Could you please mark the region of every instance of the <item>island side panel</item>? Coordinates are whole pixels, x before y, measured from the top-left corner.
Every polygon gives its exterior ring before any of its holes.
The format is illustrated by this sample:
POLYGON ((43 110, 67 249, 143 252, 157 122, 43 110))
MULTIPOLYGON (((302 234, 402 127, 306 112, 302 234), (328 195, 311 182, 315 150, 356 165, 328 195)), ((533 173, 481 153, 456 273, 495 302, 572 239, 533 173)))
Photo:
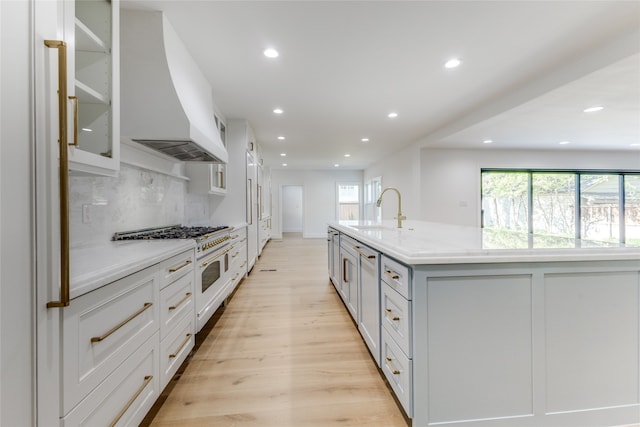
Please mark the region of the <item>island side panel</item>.
POLYGON ((539 427, 640 424, 640 261, 599 261, 594 262, 510 263, 475 265, 414 265, 413 335, 414 339, 414 426, 446 424, 455 427, 534 426, 539 427))

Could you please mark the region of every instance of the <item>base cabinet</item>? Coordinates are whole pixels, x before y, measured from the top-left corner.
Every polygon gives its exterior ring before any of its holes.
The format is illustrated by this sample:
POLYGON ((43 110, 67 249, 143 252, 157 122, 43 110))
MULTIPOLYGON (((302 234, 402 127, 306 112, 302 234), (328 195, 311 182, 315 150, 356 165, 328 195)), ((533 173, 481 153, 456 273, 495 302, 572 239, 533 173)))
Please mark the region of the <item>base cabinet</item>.
POLYGON ((138 425, 152 406, 162 390, 195 345, 194 286, 194 250, 191 249, 74 299, 63 312, 62 327, 62 422, 64 426, 138 425))
POLYGON ((94 390, 64 418, 62 423, 63 427, 82 426, 90 427, 105 425, 112 426, 139 425, 158 397, 162 388, 160 384, 159 371, 159 353, 158 332, 146 341, 111 375, 94 390))
MULTIPOLYGON (((640 269, 637 260, 609 259, 582 261, 570 260, 522 262, 509 261, 489 262, 405 264, 384 253, 385 246, 370 244, 380 251, 380 369, 413 426, 446 425, 450 427, 533 427, 640 426, 640 304, 640 269)), ((370 281, 360 254, 360 284, 370 281)), ((364 320, 365 288, 361 287, 359 319, 364 320)), ((344 233, 338 224, 341 242, 353 240, 359 235, 344 233)))

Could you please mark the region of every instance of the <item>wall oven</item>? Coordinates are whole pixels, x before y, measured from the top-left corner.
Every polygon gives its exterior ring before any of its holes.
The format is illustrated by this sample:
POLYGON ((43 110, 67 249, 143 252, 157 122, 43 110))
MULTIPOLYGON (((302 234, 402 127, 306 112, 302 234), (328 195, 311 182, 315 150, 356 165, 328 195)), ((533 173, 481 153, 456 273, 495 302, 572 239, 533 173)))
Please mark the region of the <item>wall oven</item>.
POLYGON ((229 260, 229 252, 232 247, 228 242, 217 246, 215 250, 202 255, 197 259, 196 278, 196 320, 197 328, 198 332, 210 318, 216 310, 225 300, 230 283, 230 278, 228 273, 230 265, 229 260))

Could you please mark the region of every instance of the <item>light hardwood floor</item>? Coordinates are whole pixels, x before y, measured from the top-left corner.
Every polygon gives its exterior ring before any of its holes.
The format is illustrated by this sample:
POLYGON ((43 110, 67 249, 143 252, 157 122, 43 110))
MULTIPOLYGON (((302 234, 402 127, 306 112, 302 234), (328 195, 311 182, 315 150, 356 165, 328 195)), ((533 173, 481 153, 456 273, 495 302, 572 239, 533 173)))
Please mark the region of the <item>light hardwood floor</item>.
POLYGON ((195 351, 142 424, 154 426, 365 426, 406 427, 408 423, 378 371, 344 306, 328 279, 327 266, 327 247, 325 239, 303 239, 297 234, 285 233, 284 240, 270 240, 249 276, 242 282, 226 308, 220 310, 198 336, 195 351))

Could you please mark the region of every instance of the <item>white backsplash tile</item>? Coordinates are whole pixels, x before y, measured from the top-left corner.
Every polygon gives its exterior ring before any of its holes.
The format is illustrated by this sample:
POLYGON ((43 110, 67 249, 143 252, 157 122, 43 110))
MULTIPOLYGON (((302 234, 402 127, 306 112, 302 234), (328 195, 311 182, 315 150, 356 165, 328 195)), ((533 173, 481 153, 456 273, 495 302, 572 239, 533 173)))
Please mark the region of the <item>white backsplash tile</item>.
POLYGON ((174 177, 122 164, 118 177, 70 176, 70 243, 72 247, 88 245, 110 240, 113 232, 176 224, 195 224, 206 223, 209 216, 208 202, 206 196, 191 195, 187 193, 187 185, 185 181, 174 177))

